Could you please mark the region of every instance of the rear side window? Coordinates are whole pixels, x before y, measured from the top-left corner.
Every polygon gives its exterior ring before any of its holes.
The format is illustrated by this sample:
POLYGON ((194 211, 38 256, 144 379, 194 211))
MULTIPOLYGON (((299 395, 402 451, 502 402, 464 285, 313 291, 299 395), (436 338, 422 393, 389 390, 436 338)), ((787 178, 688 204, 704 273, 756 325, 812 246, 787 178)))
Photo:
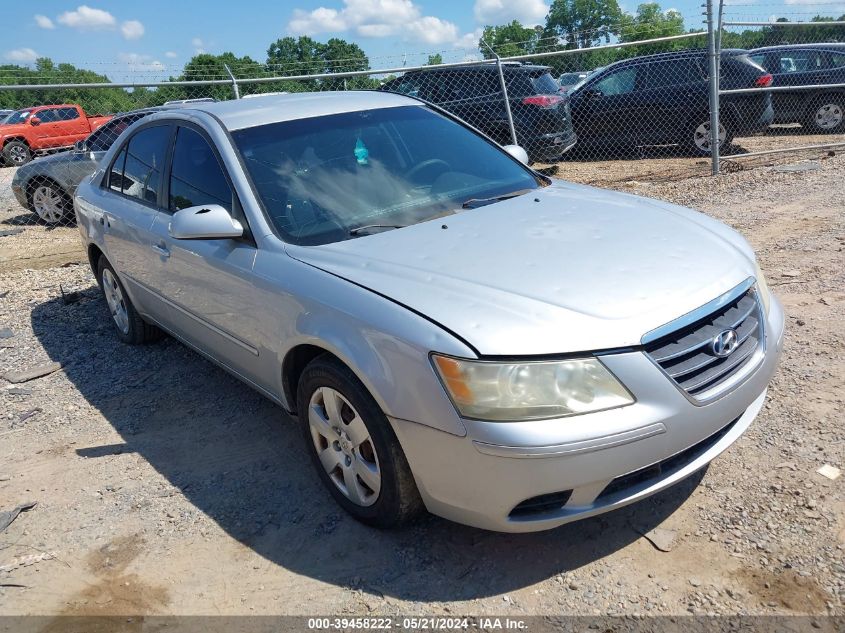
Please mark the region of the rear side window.
POLYGON ((700 82, 705 78, 697 59, 675 59, 656 62, 649 64, 647 76, 642 84, 643 89, 654 89, 700 82))
POLYGON ((80 118, 77 109, 68 107, 69 108, 60 108, 56 111, 57 113, 57 119, 60 121, 66 121, 80 118))
POLYGON ((531 82, 536 94, 555 94, 559 92, 560 86, 549 73, 544 73, 540 75, 532 78, 531 82))
POLYGON ((169 144, 171 129, 169 125, 144 128, 133 135, 114 163, 109 177, 109 188, 154 206, 157 202, 165 155, 169 144), (125 158, 122 170, 120 170, 120 160, 124 153, 125 158))
POLYGON ((173 212, 189 207, 207 204, 219 204, 231 212, 233 195, 230 187, 216 156, 203 136, 190 128, 179 127, 174 149, 169 192, 169 210, 173 212))
POLYGON ((798 51, 793 50, 779 55, 779 72, 784 73, 807 72, 820 70, 824 68, 823 55, 823 51, 811 50, 798 51))
POLYGON ((828 55, 830 60, 829 65, 830 68, 841 68, 845 67, 845 53, 839 53, 833 52, 828 55))

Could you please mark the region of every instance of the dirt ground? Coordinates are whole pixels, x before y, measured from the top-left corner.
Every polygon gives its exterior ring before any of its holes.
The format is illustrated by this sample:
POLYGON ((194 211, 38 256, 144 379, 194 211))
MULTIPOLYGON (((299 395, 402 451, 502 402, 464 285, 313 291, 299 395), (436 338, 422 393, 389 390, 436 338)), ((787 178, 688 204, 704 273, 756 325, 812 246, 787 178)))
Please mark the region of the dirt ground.
MULTIPOLYGON (((556 175, 694 206, 747 235, 788 315, 785 353, 765 407, 749 432, 704 472, 640 504, 544 533, 502 536, 429 517, 408 530, 385 532, 364 528, 341 512, 313 474, 294 422, 276 406, 173 340, 136 348, 119 344, 79 247, 76 228, 27 227, 22 234, 0 238, 0 334, 0 373, 58 361, 63 366, 52 374, 16 386, 0 380, 0 511, 31 501, 38 506, 20 515, 0 537, 0 614, 503 614, 845 614, 845 477, 832 481, 815 472, 825 464, 845 469, 845 254, 845 158, 816 151, 810 161, 795 155, 711 179, 701 159, 676 158, 559 164, 556 175), (658 527, 672 545, 660 552, 642 534, 658 527), (61 290, 78 294, 65 303, 61 290)), ((9 169, 0 171, 0 229, 12 228, 26 217, 2 188, 9 169)), ((742 143, 748 151, 765 144, 765 137, 742 143)))

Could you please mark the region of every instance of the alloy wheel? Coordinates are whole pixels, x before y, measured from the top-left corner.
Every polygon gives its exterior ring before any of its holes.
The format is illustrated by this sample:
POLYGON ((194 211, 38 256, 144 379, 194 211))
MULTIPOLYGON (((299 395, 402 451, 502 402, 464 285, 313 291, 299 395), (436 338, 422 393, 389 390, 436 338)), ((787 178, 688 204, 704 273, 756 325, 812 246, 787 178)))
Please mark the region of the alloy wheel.
POLYGON ((41 185, 34 190, 32 196, 32 204, 35 211, 42 220, 49 223, 56 223, 60 221, 64 214, 65 201, 62 195, 54 188, 48 185, 41 185))
MULTIPOLYGON (((708 120, 698 126, 694 131, 694 142, 697 149, 708 154, 711 150, 711 125, 708 120)), ((719 123, 719 146, 722 147, 727 137, 727 130, 724 125, 719 123)))
POLYGON ((129 319, 126 304, 121 287, 112 271, 107 268, 102 272, 102 283, 104 292, 108 307, 117 326, 122 333, 129 334, 129 319))
POLYGON ((370 506, 378 500, 382 479, 378 457, 367 427, 353 406, 340 392, 328 387, 321 387, 314 391, 308 406, 308 420, 311 438, 321 465, 339 491, 353 503, 360 506, 370 506))
POLYGON ((816 110, 814 118, 815 125, 820 129, 825 130, 832 130, 837 128, 842 123, 845 116, 842 106, 836 103, 824 103, 816 110))
POLYGON ((12 163, 16 165, 20 165, 25 164, 28 160, 27 150, 25 148, 18 145, 16 145, 9 148, 9 157, 12 163))

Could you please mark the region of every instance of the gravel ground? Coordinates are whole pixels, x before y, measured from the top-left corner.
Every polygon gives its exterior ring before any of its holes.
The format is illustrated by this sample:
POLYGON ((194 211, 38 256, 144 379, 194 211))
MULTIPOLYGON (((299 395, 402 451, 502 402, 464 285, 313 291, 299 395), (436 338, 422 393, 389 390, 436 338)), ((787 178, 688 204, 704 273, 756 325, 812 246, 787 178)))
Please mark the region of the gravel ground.
MULTIPOLYGON (((845 499, 841 477, 833 482, 815 472, 825 464, 845 469, 844 385, 845 381, 845 158, 836 158, 796 164, 812 171, 786 172, 764 166, 711 179, 617 179, 614 187, 695 207, 741 230, 750 240, 788 314, 785 354, 764 410, 749 431, 703 473, 635 506, 545 533, 503 536, 428 518, 407 531, 381 532, 362 527, 341 513, 313 475, 293 422, 277 407, 171 339, 142 348, 118 343, 89 269, 81 265, 41 268, 0 267, 0 335, 0 373, 59 361, 60 371, 16 386, 0 380, 0 511, 28 501, 38 501, 0 536, 0 614, 689 614, 845 614, 845 499), (657 528, 653 538, 670 544, 661 552, 641 534, 657 528)), ((558 175, 595 183, 599 176, 563 162, 558 175)))

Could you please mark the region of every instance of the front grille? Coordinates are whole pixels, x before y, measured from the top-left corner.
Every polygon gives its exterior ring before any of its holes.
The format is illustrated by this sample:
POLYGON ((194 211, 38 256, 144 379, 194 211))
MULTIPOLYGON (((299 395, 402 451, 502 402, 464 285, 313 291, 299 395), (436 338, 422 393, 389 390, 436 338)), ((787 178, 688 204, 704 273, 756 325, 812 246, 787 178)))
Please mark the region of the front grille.
POLYGON ((647 344, 644 349, 650 356, 668 375, 675 382, 690 395, 695 397, 710 391, 726 381, 750 361, 760 344, 762 337, 759 304, 755 294, 751 289, 741 296, 701 319, 672 333, 647 344), (730 355, 723 357, 717 356, 710 346, 714 338, 727 329, 736 330, 738 345, 730 355))
POLYGON ((686 466, 715 445, 719 441, 733 428, 739 417, 715 433, 689 448, 669 458, 657 463, 616 478, 609 483, 597 497, 596 502, 616 493, 640 486, 654 479, 666 477, 686 466))

